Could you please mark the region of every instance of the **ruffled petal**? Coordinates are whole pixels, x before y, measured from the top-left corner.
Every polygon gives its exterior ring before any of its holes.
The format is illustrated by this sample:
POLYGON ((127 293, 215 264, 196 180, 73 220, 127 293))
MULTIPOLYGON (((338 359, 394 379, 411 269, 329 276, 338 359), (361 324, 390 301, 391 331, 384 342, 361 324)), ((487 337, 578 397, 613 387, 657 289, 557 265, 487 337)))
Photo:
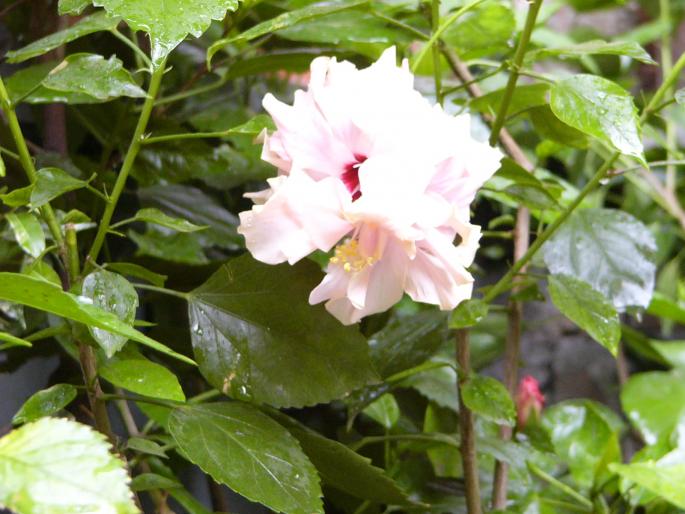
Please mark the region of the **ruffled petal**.
POLYGON ((254 206, 251 210, 240 213, 240 224, 238 232, 244 235, 248 249, 256 259, 269 264, 275 264, 286 261, 294 263, 317 249, 328 251, 347 233, 352 229, 352 225, 342 217, 344 206, 349 201, 349 193, 339 181, 331 178, 316 182, 302 174, 296 174, 270 181, 272 192, 263 204, 254 206))

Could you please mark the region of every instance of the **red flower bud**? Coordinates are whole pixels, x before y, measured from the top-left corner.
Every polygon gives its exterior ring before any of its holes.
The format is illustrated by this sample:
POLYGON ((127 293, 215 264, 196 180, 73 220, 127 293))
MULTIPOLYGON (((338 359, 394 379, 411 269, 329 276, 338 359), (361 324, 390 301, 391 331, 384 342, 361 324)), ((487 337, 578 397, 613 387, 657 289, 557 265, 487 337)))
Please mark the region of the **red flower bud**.
POLYGON ((534 377, 528 375, 523 377, 519 384, 516 397, 518 428, 521 429, 525 427, 532 413, 535 420, 539 419, 545 400, 544 395, 540 392, 539 383, 534 377))

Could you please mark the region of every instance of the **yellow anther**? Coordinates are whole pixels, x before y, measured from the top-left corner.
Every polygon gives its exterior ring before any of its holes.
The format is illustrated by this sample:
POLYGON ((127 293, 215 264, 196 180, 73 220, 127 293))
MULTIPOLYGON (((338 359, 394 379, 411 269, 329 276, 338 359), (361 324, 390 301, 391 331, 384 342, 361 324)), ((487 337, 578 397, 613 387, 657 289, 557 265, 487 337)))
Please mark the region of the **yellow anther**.
POLYGON ((361 271, 367 267, 373 265, 377 259, 372 256, 366 256, 361 255, 357 239, 348 239, 336 247, 334 256, 328 261, 332 264, 341 265, 346 273, 356 273, 361 271))

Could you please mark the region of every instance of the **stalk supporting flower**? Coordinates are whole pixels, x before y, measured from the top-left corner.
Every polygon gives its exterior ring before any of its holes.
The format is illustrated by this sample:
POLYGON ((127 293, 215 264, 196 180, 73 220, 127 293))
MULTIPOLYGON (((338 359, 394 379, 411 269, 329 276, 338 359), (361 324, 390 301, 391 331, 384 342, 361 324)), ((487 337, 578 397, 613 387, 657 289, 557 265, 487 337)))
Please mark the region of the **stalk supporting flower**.
POLYGON ((323 281, 311 292, 310 303, 326 302, 326 308, 344 324, 351 324, 368 315, 389 309, 406 293, 413 299, 449 310, 471 296, 474 280, 466 269, 473 261, 480 236, 480 228, 469 223, 469 207, 479 187, 498 169, 501 152, 471 137, 469 116, 449 117, 439 105, 431 106, 413 86, 413 77, 405 60, 398 68, 394 48, 389 49, 370 67, 359 71, 352 63, 326 58, 315 59, 311 66, 311 80, 307 91, 297 90, 293 106, 283 104, 268 94, 263 102, 279 130, 264 137, 263 159, 277 166, 280 174, 269 181, 269 189, 248 195, 256 203, 252 210, 240 214, 240 230, 253 257, 267 263, 296 262, 316 250, 332 253, 323 281))

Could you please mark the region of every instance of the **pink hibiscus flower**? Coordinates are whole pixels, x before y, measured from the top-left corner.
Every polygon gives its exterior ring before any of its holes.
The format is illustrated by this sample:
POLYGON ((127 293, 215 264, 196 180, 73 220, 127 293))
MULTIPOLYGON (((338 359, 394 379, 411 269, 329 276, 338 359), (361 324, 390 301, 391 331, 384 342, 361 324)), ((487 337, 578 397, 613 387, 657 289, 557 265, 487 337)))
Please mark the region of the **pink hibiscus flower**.
POLYGON ((334 251, 322 282, 310 293, 310 304, 326 301, 326 308, 345 325, 359 321, 362 317, 389 309, 406 293, 414 300, 451 309, 472 295, 473 279, 466 269, 473 261, 480 236, 480 227, 469 224, 469 207, 479 187, 498 169, 501 152, 471 138, 469 115, 451 117, 438 106, 432 106, 413 86, 413 79, 406 62, 397 67, 394 47, 389 49, 370 67, 360 70, 348 62, 323 57, 313 60, 308 91, 297 90, 293 106, 283 104, 269 94, 262 103, 276 123, 277 132, 264 136, 263 158, 277 167, 280 175, 269 181, 269 189, 248 195, 256 203, 251 211, 241 212, 239 232, 245 236, 247 247, 254 257, 266 263, 296 262, 316 250, 334 251))

